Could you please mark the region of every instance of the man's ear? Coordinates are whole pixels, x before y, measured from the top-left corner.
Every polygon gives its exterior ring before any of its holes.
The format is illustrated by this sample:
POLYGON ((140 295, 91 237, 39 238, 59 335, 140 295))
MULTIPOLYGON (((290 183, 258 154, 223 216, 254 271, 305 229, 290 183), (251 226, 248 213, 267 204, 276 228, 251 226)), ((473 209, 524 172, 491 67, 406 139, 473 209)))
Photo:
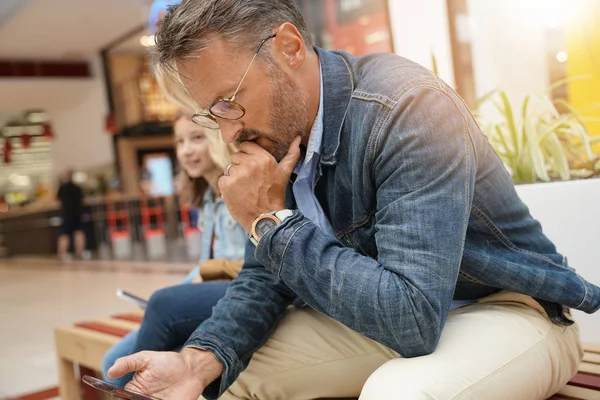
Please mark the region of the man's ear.
POLYGON ((277 30, 276 35, 273 41, 271 48, 272 57, 278 64, 286 69, 297 70, 303 65, 306 57, 306 45, 303 37, 296 27, 290 23, 283 23, 277 30))

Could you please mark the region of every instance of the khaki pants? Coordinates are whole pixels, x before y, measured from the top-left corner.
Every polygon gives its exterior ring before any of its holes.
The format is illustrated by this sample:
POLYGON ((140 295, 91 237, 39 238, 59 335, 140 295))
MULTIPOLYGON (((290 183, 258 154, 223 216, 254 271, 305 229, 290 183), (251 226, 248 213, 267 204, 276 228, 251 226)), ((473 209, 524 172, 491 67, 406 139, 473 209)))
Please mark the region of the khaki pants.
POLYGON ((291 308, 264 346, 257 351, 246 369, 221 399, 298 400, 329 398, 358 398, 362 400, 387 399, 418 400, 422 399, 519 400, 546 399, 556 392, 575 375, 582 356, 577 325, 566 327, 551 323, 541 306, 530 297, 506 292, 502 292, 483 299, 473 305, 456 310, 450 314, 437 349, 432 355, 404 360, 391 350, 355 332, 330 318, 311 309, 291 308))

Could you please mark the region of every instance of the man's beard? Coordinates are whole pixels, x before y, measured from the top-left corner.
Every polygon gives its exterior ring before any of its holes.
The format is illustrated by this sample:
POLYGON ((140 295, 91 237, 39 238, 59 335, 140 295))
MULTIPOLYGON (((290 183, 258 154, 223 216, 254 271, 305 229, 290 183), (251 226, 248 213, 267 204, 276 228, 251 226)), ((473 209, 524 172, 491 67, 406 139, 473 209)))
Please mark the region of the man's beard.
POLYGON ((272 156, 279 162, 287 153, 290 145, 296 136, 301 136, 304 138, 307 134, 306 130, 308 125, 308 104, 306 98, 297 87, 297 86, 287 74, 277 66, 270 63, 267 70, 271 86, 271 112, 269 118, 269 132, 264 132, 244 129, 239 138, 239 143, 252 138, 265 138, 269 140, 273 143, 273 148, 268 149, 272 156))

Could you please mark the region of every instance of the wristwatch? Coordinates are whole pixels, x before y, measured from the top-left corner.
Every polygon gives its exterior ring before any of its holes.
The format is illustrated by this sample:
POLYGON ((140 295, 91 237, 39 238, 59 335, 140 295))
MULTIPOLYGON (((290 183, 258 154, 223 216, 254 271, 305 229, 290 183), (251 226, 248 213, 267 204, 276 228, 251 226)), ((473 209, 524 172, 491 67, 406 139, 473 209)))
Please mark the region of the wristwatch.
POLYGON ((249 235, 251 242, 256 246, 265 233, 271 229, 279 225, 285 221, 285 220, 293 215, 293 211, 288 209, 284 209, 284 210, 262 214, 253 222, 251 232, 249 235))

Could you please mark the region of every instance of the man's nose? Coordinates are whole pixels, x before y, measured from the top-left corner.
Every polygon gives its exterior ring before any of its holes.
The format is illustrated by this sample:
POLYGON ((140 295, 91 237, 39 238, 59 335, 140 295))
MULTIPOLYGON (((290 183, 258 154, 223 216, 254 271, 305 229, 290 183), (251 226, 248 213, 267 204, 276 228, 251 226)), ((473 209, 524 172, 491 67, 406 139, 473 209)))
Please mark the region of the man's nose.
POLYGON ((223 141, 228 144, 233 143, 238 139, 243 129, 243 125, 238 121, 221 119, 219 122, 221 134, 223 141))

